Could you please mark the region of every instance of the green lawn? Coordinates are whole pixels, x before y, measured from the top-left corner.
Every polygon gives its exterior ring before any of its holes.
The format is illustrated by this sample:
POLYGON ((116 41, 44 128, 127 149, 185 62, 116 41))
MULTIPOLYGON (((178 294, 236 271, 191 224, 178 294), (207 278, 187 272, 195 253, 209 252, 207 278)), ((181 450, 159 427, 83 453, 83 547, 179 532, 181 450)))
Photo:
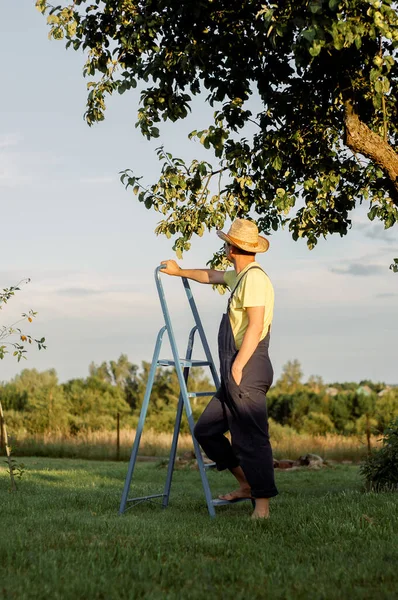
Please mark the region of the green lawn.
MULTIPOLYGON (((0 600, 49 599, 53 600, 130 599, 261 599, 265 598, 306 599, 398 598, 398 494, 363 494, 357 466, 339 466, 318 471, 277 472, 277 481, 281 495, 272 501, 272 516, 269 521, 253 522, 249 519, 251 505, 247 503, 218 509, 216 520, 209 519, 197 471, 183 470, 175 472, 170 508, 163 510, 155 504, 146 503, 129 510, 123 517, 117 514, 127 464, 76 460, 24 458, 27 467, 17 493, 11 495, 3 460, 0 470, 1 537, 0 542, 0 600)), ((155 464, 139 463, 133 481, 134 495, 161 492, 166 471, 155 464)), ((214 495, 231 489, 231 475, 210 472, 209 477, 214 495)))

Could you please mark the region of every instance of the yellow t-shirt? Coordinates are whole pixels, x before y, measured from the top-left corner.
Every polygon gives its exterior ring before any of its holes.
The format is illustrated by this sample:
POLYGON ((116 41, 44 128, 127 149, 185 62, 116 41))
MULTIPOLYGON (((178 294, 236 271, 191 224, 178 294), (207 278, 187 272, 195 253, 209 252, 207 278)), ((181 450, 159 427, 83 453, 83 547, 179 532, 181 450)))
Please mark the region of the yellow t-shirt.
POLYGON ((231 301, 230 310, 230 320, 236 346, 239 350, 248 325, 248 318, 246 308, 258 306, 265 306, 264 321, 263 331, 261 336, 261 340, 265 338, 272 322, 274 303, 274 292, 272 284, 268 276, 264 271, 254 267, 262 267, 256 262, 252 262, 237 275, 235 270, 229 270, 224 273, 224 282, 232 291, 236 284, 237 280, 241 278, 248 269, 253 269, 253 271, 244 276, 242 282, 238 284, 231 301))

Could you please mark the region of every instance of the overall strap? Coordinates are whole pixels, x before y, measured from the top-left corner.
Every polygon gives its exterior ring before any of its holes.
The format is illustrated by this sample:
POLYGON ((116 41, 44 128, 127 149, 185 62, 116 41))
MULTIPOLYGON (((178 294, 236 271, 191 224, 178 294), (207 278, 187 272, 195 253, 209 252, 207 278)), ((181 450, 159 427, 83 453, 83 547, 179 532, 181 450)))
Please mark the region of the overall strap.
POLYGON ((265 273, 262 268, 258 266, 254 266, 247 269, 243 275, 237 281, 230 295, 228 302, 227 308, 227 312, 229 312, 231 302, 234 294, 237 288, 247 273, 251 270, 258 269, 265 273))

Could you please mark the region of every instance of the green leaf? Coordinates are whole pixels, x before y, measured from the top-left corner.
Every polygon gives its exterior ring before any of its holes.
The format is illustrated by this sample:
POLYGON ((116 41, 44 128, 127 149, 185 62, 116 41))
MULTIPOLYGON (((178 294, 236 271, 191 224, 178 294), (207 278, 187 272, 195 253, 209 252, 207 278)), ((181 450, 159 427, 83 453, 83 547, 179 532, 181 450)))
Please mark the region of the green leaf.
POLYGON ((321 3, 317 2, 310 5, 310 9, 311 13, 316 14, 318 14, 322 12, 322 7, 321 3))
POLYGON ((316 36, 316 32, 314 28, 311 28, 304 31, 303 30, 302 37, 304 38, 311 43, 312 43, 316 36))
POLYGON ((314 57, 318 56, 320 53, 322 46, 319 42, 314 42, 310 49, 309 50, 310 55, 314 57))
POLYGON ((373 221, 376 216, 378 212, 379 208, 378 206, 373 206, 368 213, 368 215, 367 215, 370 220, 373 221))
POLYGON ((280 155, 276 156, 272 163, 273 168, 278 171, 281 170, 282 166, 282 160, 280 156, 278 156, 280 155))

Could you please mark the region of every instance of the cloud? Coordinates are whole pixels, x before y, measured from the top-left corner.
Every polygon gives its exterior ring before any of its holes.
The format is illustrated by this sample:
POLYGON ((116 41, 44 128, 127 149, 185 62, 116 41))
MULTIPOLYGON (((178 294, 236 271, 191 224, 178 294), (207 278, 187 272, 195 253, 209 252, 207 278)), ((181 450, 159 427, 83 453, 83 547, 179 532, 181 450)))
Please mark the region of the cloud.
POLYGON ((369 220, 366 220, 363 219, 353 222, 353 227, 358 230, 361 231, 363 231, 369 228, 369 220))
POLYGON ((7 151, 2 151, 0 154, 0 187, 13 188, 17 186, 28 182, 29 178, 24 174, 18 163, 18 158, 16 154, 7 151))
POLYGON ((385 230, 382 224, 374 224, 365 230, 365 237, 372 239, 381 240, 387 243, 398 243, 398 233, 395 227, 395 235, 392 229, 385 230))
POLYGON ((81 178, 80 181, 81 183, 91 185, 102 185, 107 184, 114 183, 116 180, 114 176, 99 176, 97 177, 89 177, 81 178))
POLYGON ((345 267, 334 267, 330 268, 330 271, 337 274, 360 276, 369 276, 382 274, 386 272, 386 267, 380 265, 374 264, 352 263, 345 267))
POLYGON ((396 293, 380 293, 375 295, 376 298, 385 298, 394 297, 398 297, 398 294, 396 293))
POLYGON ((23 138, 19 135, 21 134, 13 133, 10 133, 6 134, 0 134, 0 148, 6 148, 18 145, 22 139, 23 138))
POLYGON ((92 289, 88 288, 70 287, 72 288, 68 288, 60 289, 56 291, 57 295, 65 296, 70 297, 80 297, 85 296, 96 295, 101 294, 105 292, 105 290, 92 289))

